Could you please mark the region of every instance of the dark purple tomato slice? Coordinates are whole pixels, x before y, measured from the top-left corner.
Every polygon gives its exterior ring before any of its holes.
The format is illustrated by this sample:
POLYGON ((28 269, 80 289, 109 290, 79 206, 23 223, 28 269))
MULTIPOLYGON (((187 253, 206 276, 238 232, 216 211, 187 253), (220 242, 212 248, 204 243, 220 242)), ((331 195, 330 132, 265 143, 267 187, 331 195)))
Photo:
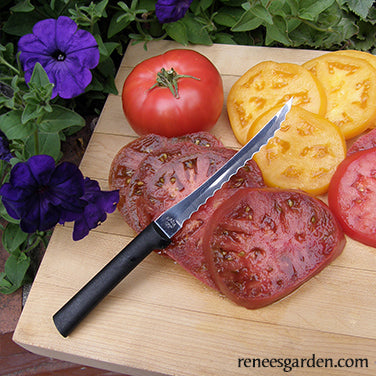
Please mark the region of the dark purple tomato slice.
POLYGON ((376 147, 376 129, 374 129, 370 131, 369 132, 362 135, 357 139, 347 151, 347 155, 350 155, 356 153, 356 152, 374 148, 376 147))
POLYGON ((217 207, 227 200, 241 188, 250 187, 263 187, 264 184, 261 172, 254 161, 249 161, 245 167, 239 170, 237 174, 233 177, 202 206, 184 223, 183 227, 174 237, 170 246, 164 250, 167 255, 202 282, 211 287, 217 289, 217 287, 208 269, 203 249, 203 239, 209 219, 212 215, 217 207))
POLYGON ((341 253, 345 244, 345 238, 338 222, 325 203, 314 197, 299 191, 264 188, 245 188, 238 191, 218 207, 210 219, 206 229, 203 246, 209 270, 220 291, 237 304, 253 309, 268 305, 286 296, 320 271, 341 253))
POLYGON ((128 211, 125 203, 125 199, 131 179, 144 157, 153 151, 165 146, 168 140, 168 138, 151 134, 146 136, 140 137, 124 146, 116 155, 113 160, 110 168, 109 179, 109 186, 111 190, 115 190, 119 189, 119 202, 117 208, 129 224, 129 220, 128 211))
POLYGON ((128 194, 125 198, 129 216, 133 227, 136 231, 140 231, 146 227, 151 221, 190 193, 204 182, 234 154, 234 151, 223 147, 207 150, 189 142, 180 142, 162 150, 158 150, 145 157, 138 169, 133 176, 129 185, 128 194))
MULTIPOLYGON (((128 195, 128 190, 133 174, 138 170, 143 159, 149 154, 159 150, 161 154, 171 149, 172 145, 180 145, 180 143, 187 144, 191 144, 209 150, 214 147, 219 147, 224 145, 214 136, 207 132, 199 132, 180 137, 168 138, 159 135, 151 134, 140 137, 124 146, 113 159, 110 169, 109 178, 109 186, 111 190, 119 189, 120 197, 118 205, 118 209, 126 221, 133 227, 133 222, 129 216, 129 209, 126 203, 126 198, 128 195)), ((139 226, 134 229, 140 231, 139 226)))

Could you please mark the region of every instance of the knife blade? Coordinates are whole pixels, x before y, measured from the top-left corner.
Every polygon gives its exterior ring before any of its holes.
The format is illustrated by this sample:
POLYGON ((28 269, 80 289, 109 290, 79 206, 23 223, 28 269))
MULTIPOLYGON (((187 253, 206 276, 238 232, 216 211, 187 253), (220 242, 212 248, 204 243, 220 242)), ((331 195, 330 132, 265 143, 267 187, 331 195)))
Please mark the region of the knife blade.
POLYGON ((182 228, 185 221, 195 212, 242 167, 272 138, 283 122, 292 105, 292 97, 281 109, 258 133, 229 160, 199 187, 183 199, 163 213, 143 230, 61 308, 53 316, 54 324, 61 335, 67 337, 75 328, 95 307, 116 286, 148 255, 154 250, 166 248, 171 242, 171 238, 182 228))

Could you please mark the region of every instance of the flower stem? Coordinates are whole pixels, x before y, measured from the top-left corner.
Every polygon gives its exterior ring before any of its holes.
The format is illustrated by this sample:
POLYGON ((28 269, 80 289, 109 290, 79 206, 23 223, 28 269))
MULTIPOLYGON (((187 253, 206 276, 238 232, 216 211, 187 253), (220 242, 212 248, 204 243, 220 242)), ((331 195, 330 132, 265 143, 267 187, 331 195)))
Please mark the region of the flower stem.
POLYGON ((2 57, 0 57, 0 64, 3 64, 4 65, 15 72, 15 73, 19 75, 20 73, 21 72, 9 63, 2 57))
POLYGON ((34 145, 35 155, 38 155, 39 153, 39 137, 38 130, 35 130, 34 135, 34 145))

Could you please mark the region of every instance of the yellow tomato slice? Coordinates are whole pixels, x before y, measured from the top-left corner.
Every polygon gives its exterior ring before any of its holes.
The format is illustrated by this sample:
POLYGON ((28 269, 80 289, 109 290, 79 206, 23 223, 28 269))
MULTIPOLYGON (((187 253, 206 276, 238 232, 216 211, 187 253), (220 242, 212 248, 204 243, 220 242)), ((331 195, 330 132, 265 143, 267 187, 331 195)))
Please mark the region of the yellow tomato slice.
POLYGON ((326 54, 306 62, 303 66, 309 70, 321 81, 326 92, 327 100, 327 109, 326 118, 340 127, 346 140, 358 135, 373 125, 376 120, 376 69, 365 59, 334 52, 326 54))
POLYGON ((233 131, 240 144, 244 145, 248 140, 248 135, 249 129, 256 118, 271 108, 278 105, 283 104, 292 97, 294 97, 293 104, 300 106, 312 112, 320 114, 324 114, 326 110, 326 101, 325 92, 321 85, 318 81, 310 72, 300 65, 291 63, 279 63, 270 61, 266 61, 256 65, 246 72, 232 87, 229 93, 227 101, 227 109, 230 122, 233 131))
MULTIPOLYGON (((297 106, 293 106, 275 137, 253 157, 261 169, 266 184, 273 187, 299 189, 315 195, 324 194, 328 189, 330 180, 338 165, 346 157, 346 142, 339 128, 320 115, 314 114, 297 106)), ((278 111, 278 107, 270 110, 262 115, 255 121, 250 129, 248 136, 252 138, 278 111)))
POLYGON ((376 56, 371 54, 372 53, 356 50, 340 50, 331 52, 333 54, 337 54, 347 56, 364 59, 369 63, 376 69, 376 56))

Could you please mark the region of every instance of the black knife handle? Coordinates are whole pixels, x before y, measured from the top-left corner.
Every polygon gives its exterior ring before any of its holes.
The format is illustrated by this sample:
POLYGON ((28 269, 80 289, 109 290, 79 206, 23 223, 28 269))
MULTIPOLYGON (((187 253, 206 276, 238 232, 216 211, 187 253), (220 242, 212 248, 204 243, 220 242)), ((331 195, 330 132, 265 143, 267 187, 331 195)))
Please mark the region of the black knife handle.
POLYGON ((57 312, 53 315, 53 320, 58 331, 65 337, 69 335, 72 331, 101 300, 118 284, 148 255, 154 250, 165 248, 171 241, 153 222, 147 227, 136 237, 121 251, 97 274, 80 290, 57 312))

